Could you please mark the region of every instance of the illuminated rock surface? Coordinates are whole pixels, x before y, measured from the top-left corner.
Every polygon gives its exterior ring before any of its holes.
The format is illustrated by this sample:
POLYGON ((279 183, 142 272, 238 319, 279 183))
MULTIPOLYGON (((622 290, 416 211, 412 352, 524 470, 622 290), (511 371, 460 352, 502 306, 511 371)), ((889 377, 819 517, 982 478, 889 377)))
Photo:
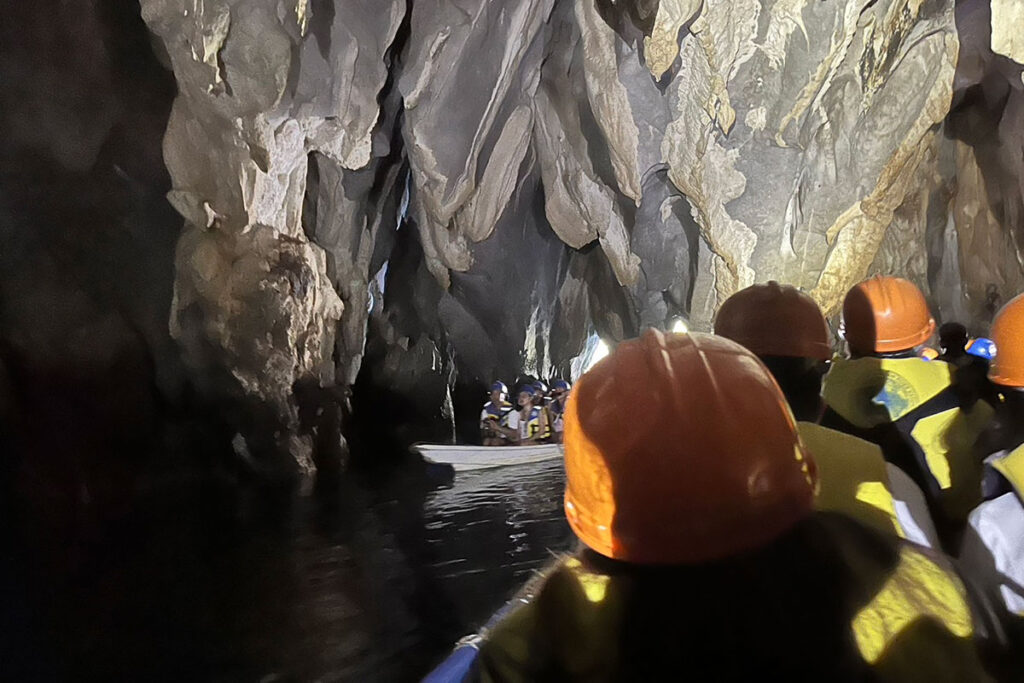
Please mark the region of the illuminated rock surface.
MULTIPOLYGON (((747 284, 770 279, 796 283, 834 315, 848 286, 874 271, 905 274, 926 289, 940 318, 965 320, 981 333, 998 305, 1022 289, 1024 98, 1015 2, 963 3, 898 0, 815 3, 798 0, 611 2, 607 0, 524 0, 513 4, 475 0, 141 0, 142 17, 163 47, 178 87, 163 143, 172 206, 185 218, 175 257, 174 293, 166 319, 200 397, 241 407, 234 423, 245 438, 241 450, 288 450, 311 470, 320 419, 337 429, 341 417, 323 418, 323 405, 344 406, 356 379, 434 414, 442 433, 451 428, 453 391, 474 391, 494 377, 565 372, 594 331, 611 342, 682 316, 693 329, 707 329, 721 300, 747 284)), ((84 129, 52 152, 67 167, 82 165, 104 130, 84 129)), ((160 328, 142 327, 149 346, 173 350, 160 328)), ((176 377, 175 359, 160 364, 160 371, 176 377)), ((32 137, 15 124, 14 142, 32 137)))

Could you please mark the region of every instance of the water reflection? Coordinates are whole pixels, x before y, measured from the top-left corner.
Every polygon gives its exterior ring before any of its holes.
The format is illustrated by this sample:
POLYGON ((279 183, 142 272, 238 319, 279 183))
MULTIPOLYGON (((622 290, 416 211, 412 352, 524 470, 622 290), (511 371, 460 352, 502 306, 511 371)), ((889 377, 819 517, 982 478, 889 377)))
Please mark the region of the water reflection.
POLYGON ((433 567, 438 578, 452 595, 462 624, 479 624, 503 602, 508 593, 528 578, 532 572, 547 562, 554 552, 568 549, 573 539, 562 513, 564 474, 561 461, 550 461, 516 467, 460 473, 451 487, 434 493, 426 500, 425 513, 428 541, 434 552, 433 567))
MULTIPOLYGON (((39 563, 27 560, 9 575, 0 573, 6 595, 18 595, 19 613, 4 621, 7 647, 16 633, 20 651, 14 670, 21 678, 75 680, 221 680, 225 681, 326 680, 392 681, 416 680, 445 654, 455 639, 476 629, 551 553, 567 549, 572 538, 560 510, 564 476, 559 462, 460 474, 441 488, 430 474, 412 466, 375 482, 344 482, 336 497, 305 499, 263 491, 240 492, 230 485, 148 496, 145 510, 83 544, 74 565, 41 571, 39 563)), ((26 544, 37 559, 42 538, 26 544)))

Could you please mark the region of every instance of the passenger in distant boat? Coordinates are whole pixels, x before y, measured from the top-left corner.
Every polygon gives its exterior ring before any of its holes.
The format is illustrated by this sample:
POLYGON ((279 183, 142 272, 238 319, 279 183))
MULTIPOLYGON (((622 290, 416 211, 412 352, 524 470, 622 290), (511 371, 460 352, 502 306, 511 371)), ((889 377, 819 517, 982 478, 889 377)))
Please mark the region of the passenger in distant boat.
POLYGON ((534 385, 525 385, 521 388, 518 399, 519 410, 517 414, 518 420, 510 419, 508 424, 510 428, 518 427, 518 445, 528 445, 541 443, 548 428, 546 411, 534 403, 538 393, 534 385), (517 423, 514 427, 513 422, 517 423))
POLYGON ((541 406, 546 405, 548 401, 548 386, 541 380, 537 380, 532 383, 532 386, 536 393, 533 400, 534 405, 541 406))
POLYGON ((548 410, 551 427, 551 432, 550 441, 553 443, 562 443, 563 439, 564 425, 564 417, 566 402, 571 388, 568 382, 561 379, 557 379, 552 383, 551 390, 552 399, 548 406, 548 410))
POLYGON ((640 340, 626 341, 579 380, 565 414, 566 518, 584 546, 549 569, 512 611, 484 634, 479 651, 479 678, 491 682, 560 681, 827 681, 831 683, 988 681, 976 639, 992 632, 981 610, 974 614, 963 584, 948 559, 892 535, 879 533, 845 516, 812 510, 817 467, 805 449, 779 386, 752 353, 730 340, 706 334, 665 334, 650 329, 640 340))
POLYGON ((551 414, 549 410, 551 399, 548 386, 541 380, 536 380, 532 385, 536 392, 532 403, 541 410, 542 424, 545 426, 539 435, 539 440, 548 444, 551 440, 551 414))
POLYGON ((508 391, 506 385, 500 381, 496 381, 491 387, 489 402, 485 404, 480 418, 480 426, 483 445, 488 446, 501 446, 518 439, 518 428, 510 428, 508 424, 509 415, 515 414, 514 406, 506 400, 508 391))

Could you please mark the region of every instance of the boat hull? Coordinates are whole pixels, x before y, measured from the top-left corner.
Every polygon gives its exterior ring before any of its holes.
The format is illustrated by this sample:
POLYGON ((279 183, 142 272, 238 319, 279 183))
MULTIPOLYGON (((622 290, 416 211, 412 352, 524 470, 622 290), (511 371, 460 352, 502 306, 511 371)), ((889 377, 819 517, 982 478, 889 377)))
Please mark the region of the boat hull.
POLYGON ((430 444, 416 444, 411 448, 429 462, 451 465, 455 471, 466 471, 526 464, 561 458, 563 453, 561 444, 543 444, 524 446, 502 446, 496 447, 430 444))

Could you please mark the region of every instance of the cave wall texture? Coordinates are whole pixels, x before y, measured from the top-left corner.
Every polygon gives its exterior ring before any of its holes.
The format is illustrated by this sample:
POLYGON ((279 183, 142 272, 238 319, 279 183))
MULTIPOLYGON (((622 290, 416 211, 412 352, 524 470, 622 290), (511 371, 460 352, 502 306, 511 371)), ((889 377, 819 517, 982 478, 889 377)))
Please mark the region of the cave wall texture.
POLYGON ((390 395, 389 410, 435 410, 433 439, 452 433, 453 404, 495 378, 564 373, 595 330, 610 343, 681 316, 695 329, 707 329, 720 302, 751 283, 775 278, 807 289, 833 317, 848 286, 872 272, 893 272, 919 282, 941 318, 963 320, 982 333, 999 305, 1024 288, 1024 90, 1019 2, 936 0, 635 0, 140 0, 142 17, 110 22, 111 3, 91 0, 51 25, 48 13, 22 2, 20 22, 5 22, 5 70, 17 75, 5 120, 5 260, 2 307, 5 362, 45 367, 47 357, 102 374, 122 346, 163 400, 194 388, 196 398, 227 406, 243 452, 286 452, 310 472, 325 441, 341 455, 350 394, 390 395), (150 38, 172 72, 178 95, 151 52, 141 61, 116 53, 121 40, 148 47, 150 38), (154 162, 162 128, 165 171, 154 162))
POLYGON ((776 279, 797 284, 833 315, 850 285, 874 271, 910 276, 929 292, 938 311, 983 328, 995 305, 1021 290, 1021 45, 1016 3, 933 0, 844 1, 558 0, 364 0, 142 0, 143 18, 166 45, 180 89, 163 147, 174 186, 169 198, 187 221, 177 254, 172 330, 198 375, 231 377, 222 387, 273 406, 285 425, 295 424, 291 386, 303 376, 344 387, 356 380, 367 334, 382 335, 385 350, 375 356, 382 386, 418 372, 442 378, 429 393, 439 405, 454 373, 478 380, 565 369, 594 329, 611 342, 679 316, 706 330, 724 298, 753 282, 776 279), (368 314, 367 289, 387 260, 381 310, 368 314))
POLYGON ((755 282, 774 278, 804 287, 833 315, 850 285, 874 271, 910 276, 929 292, 938 311, 982 327, 998 303, 1021 290, 1021 51, 1014 4, 907 0, 818 3, 789 0, 611 2, 607 0, 405 0, 332 2, 312 0, 142 0, 143 17, 167 47, 179 88, 163 147, 174 186, 169 197, 187 223, 178 247, 171 328, 196 376, 220 380, 207 388, 270 406, 286 434, 297 424, 293 387, 298 379, 346 388, 357 379, 368 329, 382 340, 374 374, 381 385, 414 397, 423 384, 428 402, 447 406, 454 376, 479 380, 566 369, 593 329, 612 342, 680 316, 704 330, 727 295, 755 282), (367 289, 387 262, 380 308, 368 313, 367 289))

